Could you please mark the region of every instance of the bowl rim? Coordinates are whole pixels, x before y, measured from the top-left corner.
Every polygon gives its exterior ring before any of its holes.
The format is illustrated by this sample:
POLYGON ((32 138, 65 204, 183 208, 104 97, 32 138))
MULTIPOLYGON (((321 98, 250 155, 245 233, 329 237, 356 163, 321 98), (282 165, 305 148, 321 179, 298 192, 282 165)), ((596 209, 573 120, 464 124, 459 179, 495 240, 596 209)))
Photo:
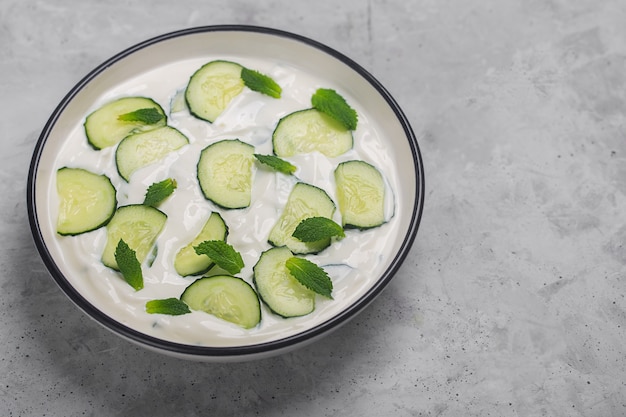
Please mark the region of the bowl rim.
POLYGON ((269 354, 311 341, 341 326, 371 303, 386 286, 397 272, 413 245, 421 220, 424 204, 424 192, 425 186, 423 161, 416 137, 405 114, 386 88, 369 72, 350 58, 334 49, 308 37, 275 28, 236 24, 193 27, 174 31, 150 38, 125 49, 106 60, 92 70, 70 89, 57 106, 47 121, 36 143, 30 164, 27 180, 27 210, 30 228, 37 249, 45 265, 55 282, 72 302, 90 317, 109 330, 126 339, 148 348, 184 357, 203 358, 244 358, 248 356, 269 354), (400 248, 378 280, 358 299, 344 309, 338 314, 315 326, 290 336, 271 341, 248 345, 218 347, 190 345, 156 338, 133 329, 113 319, 94 306, 75 289, 60 270, 48 249, 40 228, 35 199, 36 179, 40 160, 48 138, 59 117, 78 93, 107 68, 138 51, 155 44, 176 38, 210 32, 238 32, 258 33, 291 39, 317 49, 340 61, 362 77, 381 95, 397 118, 409 143, 416 174, 415 194, 409 227, 404 236, 400 248))

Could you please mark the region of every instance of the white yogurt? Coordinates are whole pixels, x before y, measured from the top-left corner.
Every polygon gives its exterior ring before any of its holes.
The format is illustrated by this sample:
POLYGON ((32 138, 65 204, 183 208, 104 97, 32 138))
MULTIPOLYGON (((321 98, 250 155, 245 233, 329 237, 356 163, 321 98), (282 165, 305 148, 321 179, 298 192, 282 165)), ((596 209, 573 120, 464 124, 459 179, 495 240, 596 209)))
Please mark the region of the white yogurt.
MULTIPOLYGON (((117 272, 104 266, 99 260, 107 237, 105 228, 74 237, 57 236, 56 241, 70 272, 67 278, 90 303, 124 325, 157 338, 191 345, 214 346, 248 345, 270 341, 293 335, 327 320, 363 295, 382 273, 393 254, 391 241, 396 239, 398 226, 394 216, 394 208, 399 206, 396 194, 399 176, 372 116, 365 113, 358 103, 338 87, 295 68, 258 60, 220 56, 183 61, 157 68, 110 89, 91 109, 85 109, 85 115, 107 102, 123 96, 139 95, 149 97, 161 104, 168 114, 168 123, 186 135, 191 143, 159 162, 135 172, 128 184, 119 177, 114 162, 114 148, 95 151, 88 145, 81 122, 76 125, 57 158, 55 167, 80 167, 108 175, 116 187, 119 205, 142 203, 148 185, 167 178, 175 178, 179 187, 159 208, 169 216, 166 225, 157 240, 158 251, 152 266, 144 265, 144 289, 135 292, 117 272), (252 283, 252 269, 262 252, 270 248, 267 238, 285 203, 295 181, 303 181, 321 187, 336 201, 333 172, 338 163, 351 159, 363 159, 379 168, 388 183, 387 224, 367 231, 348 230, 344 238, 319 254, 307 256, 327 271, 333 281, 333 300, 318 297, 315 311, 306 317, 286 319, 274 315, 263 306, 261 323, 256 329, 246 330, 200 311, 180 316, 155 315, 144 312, 148 300, 179 296, 195 278, 177 276, 172 263, 176 252, 195 237, 212 211, 219 211, 229 228, 228 242, 241 253, 246 267, 236 275, 252 283), (359 114, 358 128, 354 133, 354 148, 342 156, 330 159, 318 153, 285 158, 299 168, 293 178, 264 169, 255 169, 251 206, 245 209, 221 210, 203 197, 196 176, 196 166, 201 150, 211 143, 224 139, 239 139, 255 146, 255 153, 272 154, 271 134, 279 119, 294 111, 310 107, 310 96, 320 87, 337 89, 359 114), (279 100, 245 89, 213 124, 194 118, 187 110, 171 113, 170 106, 177 93, 183 90, 191 74, 202 65, 213 59, 228 59, 271 76, 284 89, 279 100)), ((53 226, 56 222, 58 200, 55 179, 51 175, 49 197, 52 204, 49 221, 53 226)), ((334 220, 341 222, 338 209, 334 220)))

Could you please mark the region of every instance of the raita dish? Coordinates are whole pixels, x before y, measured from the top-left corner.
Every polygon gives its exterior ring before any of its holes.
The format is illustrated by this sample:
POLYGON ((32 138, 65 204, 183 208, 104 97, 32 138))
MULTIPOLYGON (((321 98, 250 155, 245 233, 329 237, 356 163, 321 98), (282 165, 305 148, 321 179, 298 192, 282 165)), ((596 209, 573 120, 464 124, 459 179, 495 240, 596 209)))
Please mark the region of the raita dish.
POLYGON ((419 146, 405 115, 386 89, 362 67, 339 52, 308 38, 274 29, 245 26, 211 26, 178 31, 147 40, 116 55, 92 71, 71 90, 52 114, 36 145, 29 172, 28 205, 31 230, 42 259, 62 291, 89 316, 114 333, 144 347, 181 358, 209 361, 249 360, 279 354, 311 342, 337 328, 364 309, 386 287, 406 257, 417 234, 424 202, 424 173, 419 146), (174 269, 174 260, 179 250, 193 240, 212 213, 218 213, 229 229, 225 240, 240 253, 244 266, 235 275, 256 291, 254 268, 262 254, 275 246, 267 239, 281 216, 294 185, 304 182, 324 190, 337 209, 327 217, 343 224, 334 172, 340 164, 356 160, 371 164, 381 173, 385 186, 384 221, 374 227, 345 229, 345 237, 333 238, 330 246, 300 256, 322 267, 332 282, 332 297, 314 296, 314 310, 298 317, 282 317, 260 299, 260 323, 245 328, 221 317, 195 310, 181 315, 147 313, 147 301, 179 297, 194 281, 212 272, 183 276, 174 269), (289 114, 311 108, 311 96, 322 87, 339 93, 359 116, 349 149, 331 157, 315 151, 283 157, 297 169, 291 176, 256 164, 252 169, 250 203, 236 208, 226 208, 207 198, 198 182, 198 163, 203 150, 216 142, 237 140, 252 147, 257 155, 274 155, 273 134, 279 121, 289 114), (157 208, 167 219, 155 240, 148 260, 141 260, 144 283, 140 291, 130 287, 117 270, 102 263, 102 254, 107 241, 107 219, 96 229, 74 235, 58 233, 59 199, 57 172, 64 168, 83 169, 108 178, 115 191, 116 206, 140 205, 149 186, 165 179, 176 179, 176 189, 157 208), (85 119, 106 104, 123 97, 144 97, 154 101, 164 110, 164 123, 188 140, 162 157, 123 176, 116 162, 117 143, 98 149, 86 139, 85 119), (191 76, 206 63, 215 61, 233 62, 268 75, 283 89, 280 98, 270 97, 247 88, 235 96, 212 122, 193 115, 183 97, 191 76))

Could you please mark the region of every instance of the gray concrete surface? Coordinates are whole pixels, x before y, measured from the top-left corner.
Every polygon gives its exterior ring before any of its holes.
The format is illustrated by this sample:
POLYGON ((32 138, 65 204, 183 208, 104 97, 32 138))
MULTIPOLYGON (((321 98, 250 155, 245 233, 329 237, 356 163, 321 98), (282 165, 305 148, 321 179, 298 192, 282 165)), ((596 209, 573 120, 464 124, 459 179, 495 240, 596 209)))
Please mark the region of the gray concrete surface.
POLYGON ((196 0, 136 2, 123 1, 3 0, 0 4, 0 194, 0 338, 0 414, 6 416, 550 416, 625 416, 626 404, 626 5, 623 0, 335 1, 300 2, 281 0, 262 2, 196 0), (355 320, 319 342, 289 354, 256 362, 200 365, 155 354, 117 338, 83 315, 59 290, 41 263, 29 232, 25 197, 27 168, 36 141, 46 121, 65 93, 91 69, 122 49, 159 34, 188 27, 227 23, 252 24, 287 30, 319 40, 358 61, 389 89, 406 113, 419 139, 426 165, 426 205, 419 235, 408 259, 387 290, 355 320))

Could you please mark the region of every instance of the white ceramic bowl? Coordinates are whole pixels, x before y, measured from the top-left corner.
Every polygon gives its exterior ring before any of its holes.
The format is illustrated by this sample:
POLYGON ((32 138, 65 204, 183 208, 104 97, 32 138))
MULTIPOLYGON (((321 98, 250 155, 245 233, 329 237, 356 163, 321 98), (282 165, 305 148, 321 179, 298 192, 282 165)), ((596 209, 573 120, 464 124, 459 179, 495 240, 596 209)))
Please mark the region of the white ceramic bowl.
MULTIPOLYGON (((378 81, 358 64, 340 53, 311 39, 274 29, 246 26, 210 26, 178 31, 147 40, 116 55, 93 70, 70 91, 54 111, 42 132, 34 151, 28 179, 28 209, 32 234, 43 261, 62 291, 89 316, 114 333, 144 347, 181 358, 209 361, 249 360, 279 354, 311 342, 339 327, 365 308, 388 284, 407 255, 416 236, 424 203, 424 172, 418 143, 404 114, 392 97, 378 81), (101 266, 90 272, 88 266, 77 264, 81 258, 88 258, 89 254, 77 254, 86 244, 79 238, 70 243, 55 232, 56 202, 55 174, 60 165, 80 164, 92 150, 85 145, 67 144, 81 134, 85 116, 103 102, 122 95, 151 95, 141 81, 167 76, 172 97, 176 86, 184 86, 192 68, 199 63, 222 57, 247 62, 271 63, 263 69, 271 72, 274 64, 281 68, 296 68, 344 94, 359 112, 361 128, 355 134, 355 142, 361 137, 375 137, 380 142, 371 149, 361 149, 362 155, 385 154, 378 162, 391 184, 394 212, 389 225, 369 233, 380 233, 374 239, 383 243, 384 253, 374 265, 337 284, 337 296, 307 318, 293 319, 277 319, 264 309, 265 326, 247 333, 235 331, 209 321, 202 324, 206 338, 198 337, 198 342, 190 342, 189 338, 165 337, 151 329, 176 324, 176 319, 149 317, 156 325, 137 324, 136 316, 146 316, 134 306, 125 305, 121 287, 105 277, 113 272, 101 266), (180 79, 172 80, 172 68, 180 68, 180 79), (68 148, 77 154, 67 156, 68 148), (116 302, 106 301, 107 297, 116 298, 116 302), (219 328, 211 333, 212 325, 219 328)), ((250 282, 249 269, 242 277, 250 282)), ((170 105, 161 97, 161 103, 165 108, 170 105)), ((94 237, 95 246, 102 237, 94 237)), ((194 130, 185 131, 193 137, 194 130)))

